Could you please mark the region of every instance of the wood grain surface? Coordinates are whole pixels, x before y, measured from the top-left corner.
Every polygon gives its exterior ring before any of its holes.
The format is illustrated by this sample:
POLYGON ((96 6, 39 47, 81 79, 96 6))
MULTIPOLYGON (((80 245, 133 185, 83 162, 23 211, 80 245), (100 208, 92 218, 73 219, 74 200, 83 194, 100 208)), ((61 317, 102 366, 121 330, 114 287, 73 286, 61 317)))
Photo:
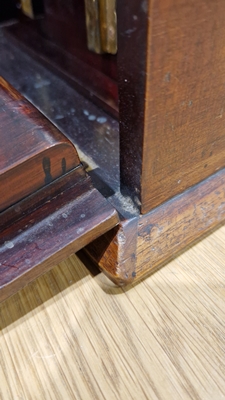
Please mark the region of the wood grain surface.
POLYGON ((225 54, 225 43, 223 39, 225 34, 225 26, 222 16, 225 12, 225 4, 223 0, 217 0, 212 2, 201 0, 194 5, 184 0, 173 1, 173 0, 152 1, 150 8, 151 18, 151 28, 148 32, 147 78, 146 87, 147 102, 145 104, 145 134, 143 154, 142 195, 143 208, 144 212, 190 187, 214 173, 225 166, 225 137, 223 109, 224 104, 225 54))
POLYGON ((120 285, 128 284, 138 280, 162 266, 167 262, 177 253, 182 251, 190 245, 198 240, 221 223, 225 221, 225 168, 215 174, 179 195, 157 207, 149 213, 131 218, 127 220, 121 218, 120 225, 96 240, 90 243, 85 249, 94 262, 115 282, 120 285))
POLYGON ((0 212, 12 205, 58 178, 79 165, 80 161, 76 150, 72 143, 31 104, 0 76, 0 122, 1 120, 0 132, 0 212))
POLYGON ((71 187, 58 190, 58 193, 51 197, 41 204, 20 218, 14 220, 13 225, 6 225, 0 234, 0 301, 4 300, 19 290, 33 280, 51 268, 57 263, 63 260, 115 226, 119 221, 118 215, 116 211, 92 185, 89 177, 84 178, 79 181, 80 175, 78 171, 78 177, 73 174, 74 178, 74 182, 71 187))
POLYGON ((174 260, 164 268, 138 285, 125 289, 116 287, 101 273, 94 275, 74 256, 64 262, 0 305, 0 383, 0 396, 2 400, 17 399, 51 399, 55 400, 68 399, 119 399, 178 400, 182 399, 205 400, 223 400, 225 395, 225 325, 224 320, 225 298, 225 228, 224 226, 174 260))
POLYGON ((118 39, 118 61, 120 120, 121 172, 122 182, 132 190, 142 213, 146 213, 161 203, 201 181, 225 166, 224 96, 225 62, 225 28, 223 16, 225 12, 225 4, 223 0, 206 1, 200 0, 194 4, 185 0, 150 0, 143 2, 125 0, 118 3, 118 24, 119 28, 118 39))

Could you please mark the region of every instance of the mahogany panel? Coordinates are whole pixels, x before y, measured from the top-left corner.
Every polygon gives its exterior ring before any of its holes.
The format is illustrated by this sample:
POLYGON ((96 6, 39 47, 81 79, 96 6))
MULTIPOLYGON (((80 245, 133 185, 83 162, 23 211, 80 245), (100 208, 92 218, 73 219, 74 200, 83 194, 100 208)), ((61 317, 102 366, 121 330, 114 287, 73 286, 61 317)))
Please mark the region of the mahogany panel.
POLYGON ((36 109, 26 100, 2 78, 0 76, 0 118, 1 122, 0 133, 0 184, 1 188, 0 211, 5 209, 39 189, 47 185, 54 180, 70 171, 79 165, 80 161, 75 148, 69 140, 65 137, 36 109))
POLYGON ((225 55, 225 26, 224 22, 225 4, 223 0, 207 1, 203 0, 193 3, 182 0, 170 0, 164 1, 152 1, 150 10, 151 20, 151 31, 148 36, 145 124, 146 128, 143 157, 142 199, 144 212, 180 192, 209 176, 225 166, 225 136, 224 113, 225 55))
POLYGON ((121 145, 121 175, 123 184, 130 188, 141 207, 141 212, 145 213, 163 202, 206 178, 225 166, 224 92, 225 72, 225 26, 224 22, 225 4, 223 0, 190 2, 183 0, 155 0, 140 2, 126 0, 119 4, 119 47, 118 62, 120 95, 121 145))

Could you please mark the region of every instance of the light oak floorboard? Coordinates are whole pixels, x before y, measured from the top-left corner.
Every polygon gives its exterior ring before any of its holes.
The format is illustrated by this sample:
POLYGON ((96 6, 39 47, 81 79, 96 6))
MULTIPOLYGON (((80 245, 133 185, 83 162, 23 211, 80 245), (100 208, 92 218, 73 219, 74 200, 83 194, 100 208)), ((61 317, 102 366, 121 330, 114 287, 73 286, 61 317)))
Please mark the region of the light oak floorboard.
POLYGON ((160 270, 140 283, 127 289, 116 288, 102 273, 93 276, 77 257, 73 256, 0 305, 0 400, 48 399, 64 400, 75 399, 87 400, 92 399, 142 399, 165 400, 188 399, 217 400, 225 398, 225 225, 176 258, 160 270))

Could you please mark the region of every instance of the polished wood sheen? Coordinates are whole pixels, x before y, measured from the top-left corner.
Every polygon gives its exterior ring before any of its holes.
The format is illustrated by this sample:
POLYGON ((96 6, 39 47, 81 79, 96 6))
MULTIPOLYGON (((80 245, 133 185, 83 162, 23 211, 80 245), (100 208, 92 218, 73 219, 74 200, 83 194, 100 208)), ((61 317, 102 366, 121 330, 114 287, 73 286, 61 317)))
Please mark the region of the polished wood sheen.
POLYGON ((0 76, 0 119, 1 123, 0 130, 0 184, 1 188, 0 211, 2 211, 9 207, 68 172, 77 167, 80 163, 75 147, 45 118, 27 101, 4 80, 0 76))
POLYGON ((118 215, 115 209, 111 207, 92 185, 89 176, 79 180, 79 171, 75 170, 72 181, 52 197, 24 215, 22 219, 21 218, 14 221, 13 225, 6 226, 0 233, 0 301, 2 301, 16 292, 33 280, 54 266, 54 264, 60 262, 70 255, 79 250, 86 245, 92 240, 103 234, 119 223, 118 215))

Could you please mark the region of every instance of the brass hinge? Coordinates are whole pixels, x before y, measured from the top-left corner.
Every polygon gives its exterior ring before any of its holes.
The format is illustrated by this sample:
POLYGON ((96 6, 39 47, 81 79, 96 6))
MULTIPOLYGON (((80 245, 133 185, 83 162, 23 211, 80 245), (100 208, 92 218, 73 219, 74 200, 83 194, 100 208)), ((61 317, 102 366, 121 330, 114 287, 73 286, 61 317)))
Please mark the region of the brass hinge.
POLYGON ((93 51, 99 54, 104 53, 116 54, 117 50, 117 25, 116 4, 116 0, 85 0, 86 17, 87 39, 88 46, 89 50, 93 51))
POLYGON ((28 17, 33 19, 34 18, 39 15, 43 14, 44 10, 43 0, 20 0, 21 8, 22 12, 28 17))

